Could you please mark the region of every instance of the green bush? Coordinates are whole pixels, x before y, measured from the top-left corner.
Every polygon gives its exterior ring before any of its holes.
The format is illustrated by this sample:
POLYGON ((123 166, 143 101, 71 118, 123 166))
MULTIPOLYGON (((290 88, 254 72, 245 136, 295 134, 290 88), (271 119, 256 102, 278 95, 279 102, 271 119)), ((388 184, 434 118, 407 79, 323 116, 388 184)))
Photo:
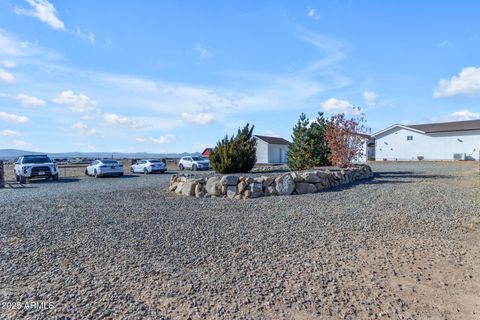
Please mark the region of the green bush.
POLYGON ((246 172, 250 171, 254 166, 256 162, 256 141, 253 135, 254 126, 250 127, 248 123, 243 129, 238 129, 237 135, 230 138, 226 136, 221 140, 217 142, 216 146, 209 156, 210 162, 212 167, 216 172, 224 174, 246 172))

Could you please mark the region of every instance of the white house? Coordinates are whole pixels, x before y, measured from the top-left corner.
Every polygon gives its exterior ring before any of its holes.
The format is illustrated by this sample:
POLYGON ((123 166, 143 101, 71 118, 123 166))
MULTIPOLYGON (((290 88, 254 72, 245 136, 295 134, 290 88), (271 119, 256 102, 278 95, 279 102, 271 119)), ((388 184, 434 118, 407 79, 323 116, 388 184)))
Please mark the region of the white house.
POLYGON ((289 142, 283 138, 257 135, 253 135, 256 139, 257 143, 256 149, 257 163, 262 164, 287 163, 287 155, 289 144, 289 142))
POLYGON ((375 140, 375 160, 397 160, 401 161, 412 160, 479 160, 480 140, 480 120, 472 120, 468 121, 463 121, 439 123, 408 125, 395 124, 372 135, 375 140))

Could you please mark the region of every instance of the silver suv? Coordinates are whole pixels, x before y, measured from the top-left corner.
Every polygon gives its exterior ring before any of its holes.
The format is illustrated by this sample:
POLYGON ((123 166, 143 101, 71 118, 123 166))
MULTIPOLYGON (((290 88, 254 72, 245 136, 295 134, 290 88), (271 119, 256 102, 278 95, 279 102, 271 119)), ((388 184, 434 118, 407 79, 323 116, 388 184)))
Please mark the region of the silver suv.
POLYGON ((54 180, 58 180, 58 169, 56 164, 46 155, 25 155, 18 158, 15 163, 14 167, 14 171, 16 180, 23 184, 28 180, 26 179, 38 178, 40 177, 54 180))
POLYGON ((181 158, 178 165, 180 170, 189 169, 196 171, 197 170, 209 170, 211 169, 210 162, 207 158, 192 156, 186 156, 181 158))

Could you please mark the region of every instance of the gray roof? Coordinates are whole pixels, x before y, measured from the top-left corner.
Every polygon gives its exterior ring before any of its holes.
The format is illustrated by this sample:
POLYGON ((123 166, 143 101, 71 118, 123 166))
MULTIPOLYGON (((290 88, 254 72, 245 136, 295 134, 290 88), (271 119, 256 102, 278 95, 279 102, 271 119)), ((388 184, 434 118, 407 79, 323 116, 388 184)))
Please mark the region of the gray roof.
POLYGON ((275 137, 258 135, 254 135, 255 137, 264 141, 270 144, 287 145, 289 144, 289 141, 279 137, 275 137))
POLYGON ((459 131, 480 130, 480 120, 470 120, 468 121, 445 122, 441 123, 422 124, 414 125, 407 125, 406 127, 422 131, 426 133, 446 132, 459 131))

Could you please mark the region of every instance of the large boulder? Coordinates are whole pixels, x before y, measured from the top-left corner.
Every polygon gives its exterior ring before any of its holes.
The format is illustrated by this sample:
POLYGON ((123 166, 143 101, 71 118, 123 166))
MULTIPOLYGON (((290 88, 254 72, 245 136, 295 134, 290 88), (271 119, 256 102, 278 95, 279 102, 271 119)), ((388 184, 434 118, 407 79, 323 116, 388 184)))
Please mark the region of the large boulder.
POLYGON ((317 192, 317 189, 315 185, 310 183, 300 182, 301 183, 296 183, 295 188, 296 192, 299 194, 304 194, 313 193, 317 192))
POLYGON ((316 183, 320 182, 321 179, 317 175, 315 172, 304 172, 301 174, 301 178, 302 176, 304 182, 309 183, 316 183))
POLYGON ((230 175, 226 175, 222 177, 220 181, 222 185, 231 186, 235 186, 238 184, 238 180, 239 180, 238 176, 230 175))
POLYGON ((176 194, 182 194, 183 186, 186 183, 184 182, 178 182, 175 191, 176 194))
POLYGON ((206 184, 205 187, 205 191, 209 194, 213 196, 218 196, 221 194, 222 190, 222 185, 220 181, 221 179, 217 176, 213 176, 208 179, 206 184))
POLYGON ((254 182, 248 186, 248 190, 250 191, 250 196, 251 198, 255 198, 259 197, 263 195, 263 185, 259 183, 254 182))
POLYGON ((304 179, 301 175, 300 173, 296 172, 291 172, 290 174, 294 181, 295 182, 303 182, 304 180, 304 179))
POLYGON ((295 188, 295 182, 291 174, 284 174, 284 175, 278 176, 275 180, 275 185, 276 193, 279 195, 288 195, 292 194, 295 188))
POLYGON ((274 181, 274 177, 270 176, 266 176, 262 177, 263 179, 263 186, 266 187, 271 186, 274 181))
POLYGON ((228 198, 234 198, 236 196, 237 192, 237 186, 235 185, 233 186, 227 186, 227 189, 226 194, 228 198))
POLYGON ((272 196, 276 195, 276 189, 274 184, 272 184, 266 187, 264 187, 264 195, 267 196, 272 196))
POLYGON ((195 190, 197 183, 194 181, 186 181, 183 185, 181 190, 181 194, 187 196, 194 196, 195 194, 195 190))
POLYGON ((178 182, 174 181, 170 183, 169 190, 171 191, 175 191, 178 185, 178 182))
POLYGON ((243 193, 246 189, 248 185, 243 179, 242 181, 240 181, 237 187, 238 187, 238 188, 237 192, 239 193, 243 193))
POLYGON ((202 183, 198 183, 195 188, 195 197, 200 198, 205 196, 205 189, 203 184, 202 183))

